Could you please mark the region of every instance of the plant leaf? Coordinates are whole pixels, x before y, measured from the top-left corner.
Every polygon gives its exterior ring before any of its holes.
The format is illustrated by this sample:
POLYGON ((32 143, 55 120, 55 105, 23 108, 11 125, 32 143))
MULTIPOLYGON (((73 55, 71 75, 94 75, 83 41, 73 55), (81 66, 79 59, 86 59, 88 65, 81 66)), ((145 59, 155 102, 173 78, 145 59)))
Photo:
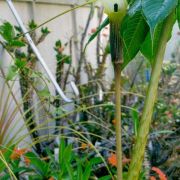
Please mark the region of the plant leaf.
POLYGON ((155 28, 153 40, 152 39, 151 33, 149 32, 146 38, 141 47, 141 52, 150 62, 152 66, 153 62, 153 61, 158 50, 159 41, 161 36, 161 33, 163 29, 163 23, 160 24, 155 28))
POLYGON ((0 34, 7 42, 11 42, 15 36, 15 34, 13 26, 8 22, 4 22, 0 27, 0 34))
MULTIPOLYGON (((3 158, 1 155, 2 158, 6 160, 7 164, 10 160, 10 157, 13 151, 14 147, 14 146, 7 148, 2 148, 0 145, 0 150, 3 155, 3 158)), ((4 172, 3 171, 6 167, 6 166, 3 161, 0 160, 0 172, 4 172)))
MULTIPOLYGON (((143 43, 146 36, 149 30, 148 26, 144 18, 141 13, 141 11, 138 11, 132 16, 130 15, 125 18, 121 27, 121 33, 123 44, 123 54, 124 62, 122 68, 124 68, 136 55, 139 51, 142 43, 143 43)), ((134 9, 133 12, 135 11, 134 9)))
POLYGON ((166 18, 172 11, 176 6, 178 2, 178 0, 142 0, 142 8, 144 15, 146 18, 148 24, 149 24, 151 35, 153 38, 154 31, 156 26, 166 18))
POLYGON ((25 43, 21 41, 17 40, 12 40, 10 43, 11 46, 16 47, 24 47, 25 45, 25 43))
POLYGON ((48 173, 47 168, 48 170, 48 167, 46 163, 44 162, 32 152, 28 152, 24 155, 30 160, 30 163, 34 168, 35 171, 39 173, 39 175, 41 175, 43 177, 47 175, 48 173))
POLYGON ((40 89, 37 93, 39 97, 40 96, 42 98, 49 98, 50 96, 50 92, 48 87, 47 86, 45 87, 41 90, 40 89))
POLYGON ((132 4, 130 7, 128 11, 128 15, 133 16, 136 12, 141 11, 142 7, 141 4, 141 0, 137 0, 133 3, 132 4))
MULTIPOLYGON (((158 51, 159 43, 164 26, 164 22, 162 22, 158 24, 155 29, 154 32, 153 39, 150 32, 148 33, 146 38, 141 47, 141 53, 150 61, 151 65, 153 64, 155 57, 158 51)), ((171 32, 169 35, 169 40, 171 37, 171 32)), ((174 23, 175 21, 175 12, 174 14, 174 23)))
POLYGON ((8 67, 8 72, 6 76, 6 80, 8 81, 13 80, 13 79, 17 74, 17 70, 18 70, 16 66, 12 65, 8 67))
POLYGON ((178 0, 178 4, 176 12, 178 24, 180 29, 180 0, 178 0))
POLYGON ((101 30, 109 24, 109 18, 106 18, 101 25, 97 28, 96 32, 91 35, 87 43, 86 43, 84 51, 85 51, 90 42, 94 40, 96 37, 101 31, 101 30))

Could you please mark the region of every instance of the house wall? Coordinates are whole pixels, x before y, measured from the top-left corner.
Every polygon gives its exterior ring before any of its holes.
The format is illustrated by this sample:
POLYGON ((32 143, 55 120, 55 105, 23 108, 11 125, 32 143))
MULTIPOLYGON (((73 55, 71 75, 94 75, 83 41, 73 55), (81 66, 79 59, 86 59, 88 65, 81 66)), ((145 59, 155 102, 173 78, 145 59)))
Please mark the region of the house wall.
MULTIPOLYGON (((74 39, 73 40, 73 65, 76 67, 78 64, 79 51, 79 47, 76 42, 80 40, 80 36, 82 33, 87 21, 88 16, 90 9, 88 6, 86 6, 77 10, 66 14, 50 22, 45 25, 49 28, 51 32, 44 42, 37 47, 54 75, 55 73, 56 61, 55 56, 55 52, 53 49, 55 42, 59 39, 61 39, 63 43, 69 42, 70 38, 74 39)), ((83 0, 79 1, 73 0, 35 0, 37 1, 29 0, 17 0, 13 1, 15 6, 21 17, 25 25, 33 18, 38 25, 44 22, 48 19, 73 7, 73 4, 78 2, 79 3, 83 2, 83 0)), ((0 23, 5 20, 17 25, 15 20, 5 0, 0 0, 0 23)), ((168 45, 165 57, 166 60, 170 59, 171 55, 178 40, 177 31, 178 33, 178 27, 177 24, 174 28, 174 32, 171 40, 168 45)), ((96 67, 96 41, 93 41, 89 46, 87 50, 87 59, 96 67)), ((8 64, 11 64, 11 59, 7 53, 3 52, 4 53, 0 53, 0 59, 3 65, 3 69, 7 72, 8 64)), ((94 15, 89 27, 88 31, 88 35, 85 42, 87 42, 91 29, 97 27, 98 22, 97 19, 98 15, 96 9, 95 10, 94 15)), ((112 74, 112 66, 108 61, 108 71, 107 79, 111 80, 113 75, 112 74)), ((17 99, 20 99, 20 95, 19 86, 16 81, 13 90, 15 92, 17 92, 17 99)), ((0 78, 0 89, 2 89, 3 79, 4 78, 0 78)), ((82 83, 86 82, 86 78, 87 77, 83 76, 82 83)), ((51 89, 52 93, 55 91, 52 85, 50 85, 51 89)), ((37 68, 43 70, 40 63, 37 68)), ((23 121, 21 119, 17 127, 21 125, 23 121)), ((70 49, 66 48, 65 52, 69 54, 69 50, 70 49)), ((12 99, 12 110, 15 104, 12 99)), ((39 28, 35 33, 39 34, 39 28)))

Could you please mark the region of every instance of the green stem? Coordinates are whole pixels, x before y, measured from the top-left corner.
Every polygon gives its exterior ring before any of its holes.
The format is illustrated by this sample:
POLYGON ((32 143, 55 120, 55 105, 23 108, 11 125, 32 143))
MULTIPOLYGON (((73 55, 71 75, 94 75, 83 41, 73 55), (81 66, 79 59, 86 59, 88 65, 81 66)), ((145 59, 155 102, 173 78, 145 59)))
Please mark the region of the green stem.
POLYGON ((117 178, 118 180, 122 180, 122 141, 121 122, 121 66, 123 61, 122 54, 122 48, 120 34, 120 25, 119 20, 115 21, 110 21, 110 38, 111 54, 112 62, 114 66, 115 82, 115 111, 116 129, 116 147, 117 165, 117 178))
POLYGON ((122 139, 121 122, 121 68, 120 64, 116 64, 114 67, 115 77, 115 111, 116 129, 116 146, 117 164, 117 178, 118 180, 122 180, 122 139))
POLYGON ((131 161, 129 169, 128 176, 127 180, 138 180, 140 174, 144 156, 146 146, 152 118, 153 110, 157 95, 158 85, 158 84, 160 77, 163 61, 164 56, 167 43, 169 39, 170 33, 171 33, 174 22, 174 13, 172 13, 172 14, 168 16, 164 23, 164 27, 162 31, 161 37, 159 43, 158 52, 154 60, 154 65, 153 65, 151 78, 147 93, 146 99, 145 100, 145 104, 142 115, 138 132, 137 139, 135 144, 131 161))

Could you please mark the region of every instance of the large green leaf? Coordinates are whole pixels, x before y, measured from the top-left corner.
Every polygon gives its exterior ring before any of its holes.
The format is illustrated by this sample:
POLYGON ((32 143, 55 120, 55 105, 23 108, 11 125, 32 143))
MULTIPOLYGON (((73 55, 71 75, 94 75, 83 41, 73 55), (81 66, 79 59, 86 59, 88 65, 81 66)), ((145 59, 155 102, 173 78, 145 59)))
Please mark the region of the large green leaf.
MULTIPOLYGON (((154 32, 153 39, 150 32, 148 33, 146 38, 141 47, 141 51, 144 56, 150 61, 151 65, 153 64, 156 54, 157 54, 160 40, 162 31, 163 31, 164 26, 164 22, 162 22, 158 24, 155 29, 154 32)), ((171 32, 169 35, 169 40, 171 37, 171 32)), ((175 21, 175 14, 174 12, 174 23, 175 21)))
POLYGON ((150 32, 149 32, 146 38, 141 47, 141 52, 150 62, 152 66, 153 62, 153 61, 158 50, 160 37, 161 35, 161 33, 163 29, 163 23, 159 24, 155 29, 153 39, 152 41, 152 37, 150 32))
POLYGON ((132 11, 130 11, 130 15, 127 16, 123 22, 122 26, 121 27, 121 33, 123 45, 123 57, 124 59, 123 68, 134 58, 139 51, 142 43, 143 43, 147 33, 148 33, 149 29, 147 24, 143 16, 142 15, 140 10, 139 7, 136 7, 138 11, 136 11, 133 8, 133 13, 135 12, 135 14, 131 15, 132 13, 132 11))
POLYGON ((128 15, 129 15, 133 16, 136 12, 141 11, 142 7, 141 2, 141 0, 137 0, 133 3, 132 3, 128 11, 128 15))
POLYGON ((177 19, 179 27, 180 29, 180 0, 178 0, 177 13, 176 11, 177 15, 177 19))
POLYGON ((142 8, 144 15, 146 18, 148 24, 149 24, 151 32, 151 35, 152 37, 156 26, 161 22, 171 13, 173 9, 177 6, 178 0, 142 0, 142 8))

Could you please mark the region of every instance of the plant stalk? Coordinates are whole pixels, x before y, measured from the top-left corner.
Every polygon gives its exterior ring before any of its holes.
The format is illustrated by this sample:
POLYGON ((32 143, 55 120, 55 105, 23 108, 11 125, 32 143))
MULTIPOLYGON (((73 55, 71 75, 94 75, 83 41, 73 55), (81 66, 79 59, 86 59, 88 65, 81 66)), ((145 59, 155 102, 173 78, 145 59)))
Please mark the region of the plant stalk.
POLYGON ((122 47, 120 33, 120 24, 118 20, 114 20, 116 21, 110 21, 110 42, 111 54, 112 62, 114 66, 115 84, 115 112, 116 130, 116 147, 117 165, 117 178, 118 180, 122 180, 122 143, 121 120, 121 66, 123 61, 122 58, 122 47))
POLYGON ((121 68, 120 64, 116 64, 114 67, 115 77, 115 112, 116 130, 116 146, 117 164, 117 178, 118 180, 122 180, 122 139, 121 122, 121 68))
POLYGON ((127 180, 138 180, 140 174, 143 161, 148 137, 150 129, 153 110, 157 95, 159 81, 163 62, 166 46, 170 36, 174 22, 174 13, 171 13, 167 18, 164 23, 164 27, 162 31, 161 36, 159 43, 158 51, 155 57, 153 66, 152 71, 150 83, 148 87, 147 94, 145 101, 145 104, 142 115, 135 145, 133 151, 132 157, 129 169, 128 176, 127 180))

